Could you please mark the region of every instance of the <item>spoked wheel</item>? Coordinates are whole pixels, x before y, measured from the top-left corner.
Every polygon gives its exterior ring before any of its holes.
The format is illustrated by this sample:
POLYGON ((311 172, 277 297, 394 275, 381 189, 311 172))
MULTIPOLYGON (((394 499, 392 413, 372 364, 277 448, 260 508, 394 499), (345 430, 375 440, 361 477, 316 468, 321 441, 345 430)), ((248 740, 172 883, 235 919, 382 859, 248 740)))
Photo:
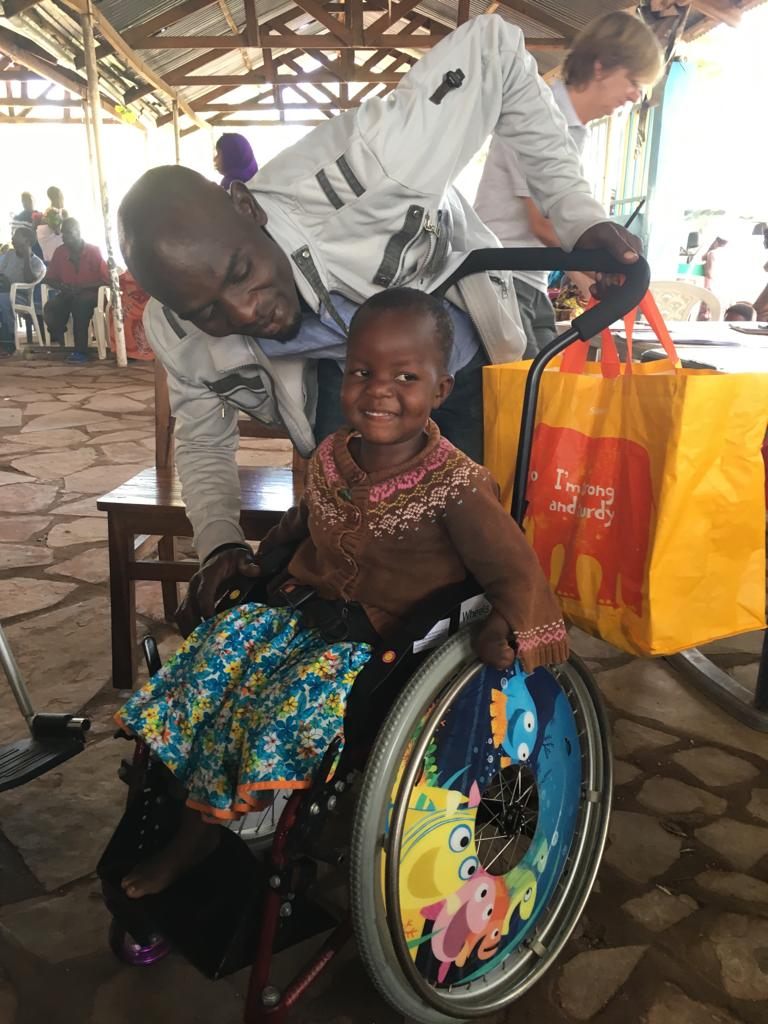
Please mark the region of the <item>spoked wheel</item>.
POLYGON ((425 1024, 474 1019, 495 1012, 519 997, 546 972, 576 925, 593 884, 607 836, 612 783, 608 727, 597 689, 583 664, 575 658, 553 670, 497 672, 475 661, 468 631, 453 636, 417 672, 384 723, 367 763, 353 830, 350 893, 355 930, 361 954, 378 989, 397 1010, 425 1024))
POLYGON ((254 850, 266 849, 271 846, 279 820, 292 791, 286 790, 277 790, 267 807, 261 810, 250 812, 239 819, 229 823, 228 827, 254 850))
POLYGON ((171 950, 170 945, 165 938, 159 935, 153 935, 145 945, 136 941, 114 918, 110 923, 109 934, 109 944, 112 951, 119 960, 131 966, 150 966, 165 958, 171 950))

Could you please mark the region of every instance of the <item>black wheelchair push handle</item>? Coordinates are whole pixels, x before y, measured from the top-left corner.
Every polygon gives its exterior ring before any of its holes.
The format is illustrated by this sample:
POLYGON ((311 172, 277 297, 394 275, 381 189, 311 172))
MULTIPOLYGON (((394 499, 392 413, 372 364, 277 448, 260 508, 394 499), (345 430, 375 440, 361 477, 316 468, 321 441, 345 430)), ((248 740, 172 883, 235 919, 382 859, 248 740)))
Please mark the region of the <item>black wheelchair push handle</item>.
POLYGON ((589 339, 636 307, 647 291, 650 275, 648 264, 642 256, 633 264, 622 263, 604 249, 565 251, 555 248, 530 247, 526 248, 494 248, 477 250, 469 254, 461 265, 440 285, 435 294, 442 295, 459 280, 469 275, 497 270, 502 271, 558 270, 622 274, 625 279, 623 284, 607 289, 605 297, 594 307, 573 320, 572 327, 582 341, 589 339))

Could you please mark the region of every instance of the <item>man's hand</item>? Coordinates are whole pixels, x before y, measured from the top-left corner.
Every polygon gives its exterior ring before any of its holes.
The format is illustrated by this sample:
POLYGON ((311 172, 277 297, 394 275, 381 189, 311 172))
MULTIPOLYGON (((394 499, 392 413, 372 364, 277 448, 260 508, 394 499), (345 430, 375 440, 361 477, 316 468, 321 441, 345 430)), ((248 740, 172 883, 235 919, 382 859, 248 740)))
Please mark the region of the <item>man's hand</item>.
POLYGON ((190 582, 188 590, 175 615, 176 621, 183 636, 188 636, 201 621, 214 615, 215 604, 228 581, 239 576, 257 578, 261 572, 260 568, 253 560, 253 556, 243 549, 235 548, 223 551, 200 568, 190 582))
POLYGON ((492 610, 490 614, 477 631, 473 639, 473 648, 480 661, 502 671, 512 665, 516 657, 516 652, 510 644, 510 629, 508 624, 498 612, 492 610))
POLYGON ((642 253, 642 245, 639 238, 621 226, 605 220, 594 225, 582 234, 575 244, 574 249, 607 249, 618 261, 630 264, 635 263, 642 253))

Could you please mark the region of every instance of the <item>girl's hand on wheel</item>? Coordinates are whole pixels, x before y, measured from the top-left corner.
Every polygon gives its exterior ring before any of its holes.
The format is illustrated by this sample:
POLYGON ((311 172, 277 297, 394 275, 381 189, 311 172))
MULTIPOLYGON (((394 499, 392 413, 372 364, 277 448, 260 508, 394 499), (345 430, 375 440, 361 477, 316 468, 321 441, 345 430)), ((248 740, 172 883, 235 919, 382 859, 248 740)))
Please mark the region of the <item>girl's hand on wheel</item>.
POLYGON ((481 661, 501 671, 512 665, 517 655, 515 650, 510 643, 510 627, 504 618, 497 612, 492 610, 488 617, 477 630, 473 639, 473 648, 476 654, 481 661))

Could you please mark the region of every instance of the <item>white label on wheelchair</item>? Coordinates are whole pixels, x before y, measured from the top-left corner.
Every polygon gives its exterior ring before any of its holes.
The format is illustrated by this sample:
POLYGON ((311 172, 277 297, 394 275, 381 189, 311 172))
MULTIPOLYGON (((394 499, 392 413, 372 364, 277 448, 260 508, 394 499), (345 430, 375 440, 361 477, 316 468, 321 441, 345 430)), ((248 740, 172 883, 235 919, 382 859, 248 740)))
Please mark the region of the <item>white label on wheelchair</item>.
MULTIPOLYGON (((459 622, 460 627, 466 624, 486 617, 491 607, 485 596, 481 594, 474 596, 463 601, 460 607, 459 622)), ((425 636, 413 643, 413 652, 418 653, 439 646, 450 634, 450 618, 444 618, 435 623, 425 636)))

